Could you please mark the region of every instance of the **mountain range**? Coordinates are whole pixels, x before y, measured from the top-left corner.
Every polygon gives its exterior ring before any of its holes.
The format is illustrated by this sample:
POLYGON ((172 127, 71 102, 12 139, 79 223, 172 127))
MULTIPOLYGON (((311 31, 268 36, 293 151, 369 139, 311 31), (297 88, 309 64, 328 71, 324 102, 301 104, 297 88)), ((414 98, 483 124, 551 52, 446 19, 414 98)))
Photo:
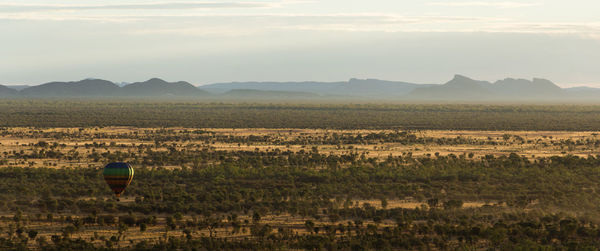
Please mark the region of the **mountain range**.
POLYGON ((145 97, 194 96, 210 95, 209 93, 194 86, 187 82, 180 81, 171 83, 157 78, 153 78, 144 82, 137 82, 121 86, 109 81, 98 79, 86 79, 74 82, 52 82, 39 85, 22 88, 21 90, 12 89, 5 86, 0 87, 0 95, 7 93, 3 96, 44 97, 118 97, 122 96, 135 97, 145 97), (9 89, 13 91, 2 91, 9 89))
POLYGON ((461 75, 456 75, 453 79, 443 85, 439 85, 421 88, 417 88, 410 92, 408 96, 412 99, 445 100, 541 100, 550 100, 572 96, 568 89, 563 89, 548 80, 536 78, 532 80, 507 78, 503 80, 499 80, 493 83, 485 81, 474 80, 461 75))
POLYGON ((266 91, 274 91, 297 92, 311 93, 323 96, 337 96, 387 99, 392 98, 397 98, 407 94, 413 90, 422 87, 427 87, 432 85, 380 80, 376 79, 366 79, 362 80, 353 78, 348 81, 340 82, 244 82, 222 83, 212 84, 198 87, 213 93, 220 94, 239 89, 266 91))
POLYGON ((343 100, 347 99, 370 100, 400 100, 413 101, 417 100, 438 101, 553 101, 570 100, 581 100, 594 101, 600 98, 600 89, 588 87, 562 88, 548 80, 536 78, 532 80, 508 78, 494 82, 476 80, 460 75, 455 75, 453 79, 443 84, 421 84, 373 79, 351 79, 347 81, 333 82, 238 82, 210 84, 197 87, 185 81, 169 82, 155 78, 143 82, 129 83, 116 83, 99 79, 86 79, 74 82, 52 82, 34 86, 0 86, 0 97, 126 97, 196 97, 208 99, 248 99, 252 100, 275 99, 287 100, 292 99, 334 99, 343 100))

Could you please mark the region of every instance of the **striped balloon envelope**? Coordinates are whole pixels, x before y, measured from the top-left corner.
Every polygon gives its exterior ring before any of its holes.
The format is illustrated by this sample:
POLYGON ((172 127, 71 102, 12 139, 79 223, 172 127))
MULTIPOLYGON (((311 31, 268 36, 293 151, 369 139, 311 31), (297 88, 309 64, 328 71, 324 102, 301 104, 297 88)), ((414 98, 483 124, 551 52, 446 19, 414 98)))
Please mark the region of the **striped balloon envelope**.
POLYGON ((106 182, 113 191, 118 199, 125 189, 131 182, 133 178, 134 174, 134 169, 128 163, 118 162, 114 162, 116 163, 111 163, 105 166, 103 173, 104 178, 106 182))

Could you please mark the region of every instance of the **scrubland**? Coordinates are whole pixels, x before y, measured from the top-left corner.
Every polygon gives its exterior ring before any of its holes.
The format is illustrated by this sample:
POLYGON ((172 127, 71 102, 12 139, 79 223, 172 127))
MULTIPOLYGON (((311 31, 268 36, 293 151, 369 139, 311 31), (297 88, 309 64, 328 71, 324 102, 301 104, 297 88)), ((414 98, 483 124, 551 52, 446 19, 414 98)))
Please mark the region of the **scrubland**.
POLYGON ((5 249, 187 249, 481 249, 553 248, 599 249, 600 223, 600 139, 594 106, 548 107, 426 105, 261 105, 178 103, 128 103, 89 101, 1 101, 0 106, 16 109, 1 111, 0 147, 0 248, 5 249), (124 160, 135 168, 135 178, 118 202, 100 175, 104 164, 124 160), (458 113, 464 124, 454 120, 444 123, 445 113, 458 113), (386 117, 397 113, 413 113, 423 117, 409 118, 386 117), (78 114, 83 111, 72 102, 91 110, 90 115, 78 114), (130 114, 128 118, 113 114, 117 109, 130 114), (35 102, 47 102, 48 106, 34 108, 35 102), (482 121, 490 118, 504 122, 496 124, 482 121), (379 118, 375 121, 357 122, 369 118, 379 118), (483 118, 470 116, 482 113, 483 118))

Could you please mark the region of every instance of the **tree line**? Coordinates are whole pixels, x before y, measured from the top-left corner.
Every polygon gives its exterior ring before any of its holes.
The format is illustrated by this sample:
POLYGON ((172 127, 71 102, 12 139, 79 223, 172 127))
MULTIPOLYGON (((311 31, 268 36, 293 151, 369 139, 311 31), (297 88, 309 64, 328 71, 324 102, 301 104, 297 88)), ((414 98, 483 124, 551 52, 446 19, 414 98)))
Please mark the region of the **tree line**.
POLYGON ((5 99, 0 101, 0 126, 67 127, 110 126, 161 127, 220 128, 284 128, 397 129, 502 130, 547 130, 596 131, 600 129, 600 106, 594 105, 474 105, 452 104, 308 104, 210 103, 183 101, 166 101, 74 100, 39 99, 31 100, 17 100, 5 99))

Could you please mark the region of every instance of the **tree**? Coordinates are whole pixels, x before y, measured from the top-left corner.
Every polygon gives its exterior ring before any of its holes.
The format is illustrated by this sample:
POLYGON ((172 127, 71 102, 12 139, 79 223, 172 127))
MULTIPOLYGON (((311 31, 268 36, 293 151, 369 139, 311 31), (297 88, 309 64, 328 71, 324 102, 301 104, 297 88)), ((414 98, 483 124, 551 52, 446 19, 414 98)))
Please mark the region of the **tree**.
POLYGON ((253 223, 255 223, 255 224, 260 222, 261 218, 261 216, 258 212, 254 212, 252 219, 253 219, 253 223))
POLYGON ((35 239, 37 237, 38 233, 36 230, 29 230, 28 233, 28 237, 31 239, 35 239))
POLYGON ((463 206, 463 202, 460 200, 451 200, 444 202, 444 209, 458 209, 462 207, 463 206))
POLYGON ((118 236, 117 240, 120 240, 124 239, 124 236, 126 232, 128 229, 127 225, 121 223, 120 225, 119 223, 118 230, 118 236))
POLYGON ((381 207, 384 209, 386 209, 388 205, 388 202, 386 198, 382 198, 381 201, 381 207))
POLYGON ((431 198, 427 200, 428 207, 432 209, 437 207, 439 203, 439 200, 436 198, 431 198))
POLYGON ((71 225, 69 225, 65 227, 62 232, 65 239, 69 239, 71 236, 76 230, 75 226, 71 225))
POLYGON ((309 220, 308 220, 306 221, 305 222, 305 227, 308 232, 311 233, 314 231, 315 223, 313 221, 309 220))

